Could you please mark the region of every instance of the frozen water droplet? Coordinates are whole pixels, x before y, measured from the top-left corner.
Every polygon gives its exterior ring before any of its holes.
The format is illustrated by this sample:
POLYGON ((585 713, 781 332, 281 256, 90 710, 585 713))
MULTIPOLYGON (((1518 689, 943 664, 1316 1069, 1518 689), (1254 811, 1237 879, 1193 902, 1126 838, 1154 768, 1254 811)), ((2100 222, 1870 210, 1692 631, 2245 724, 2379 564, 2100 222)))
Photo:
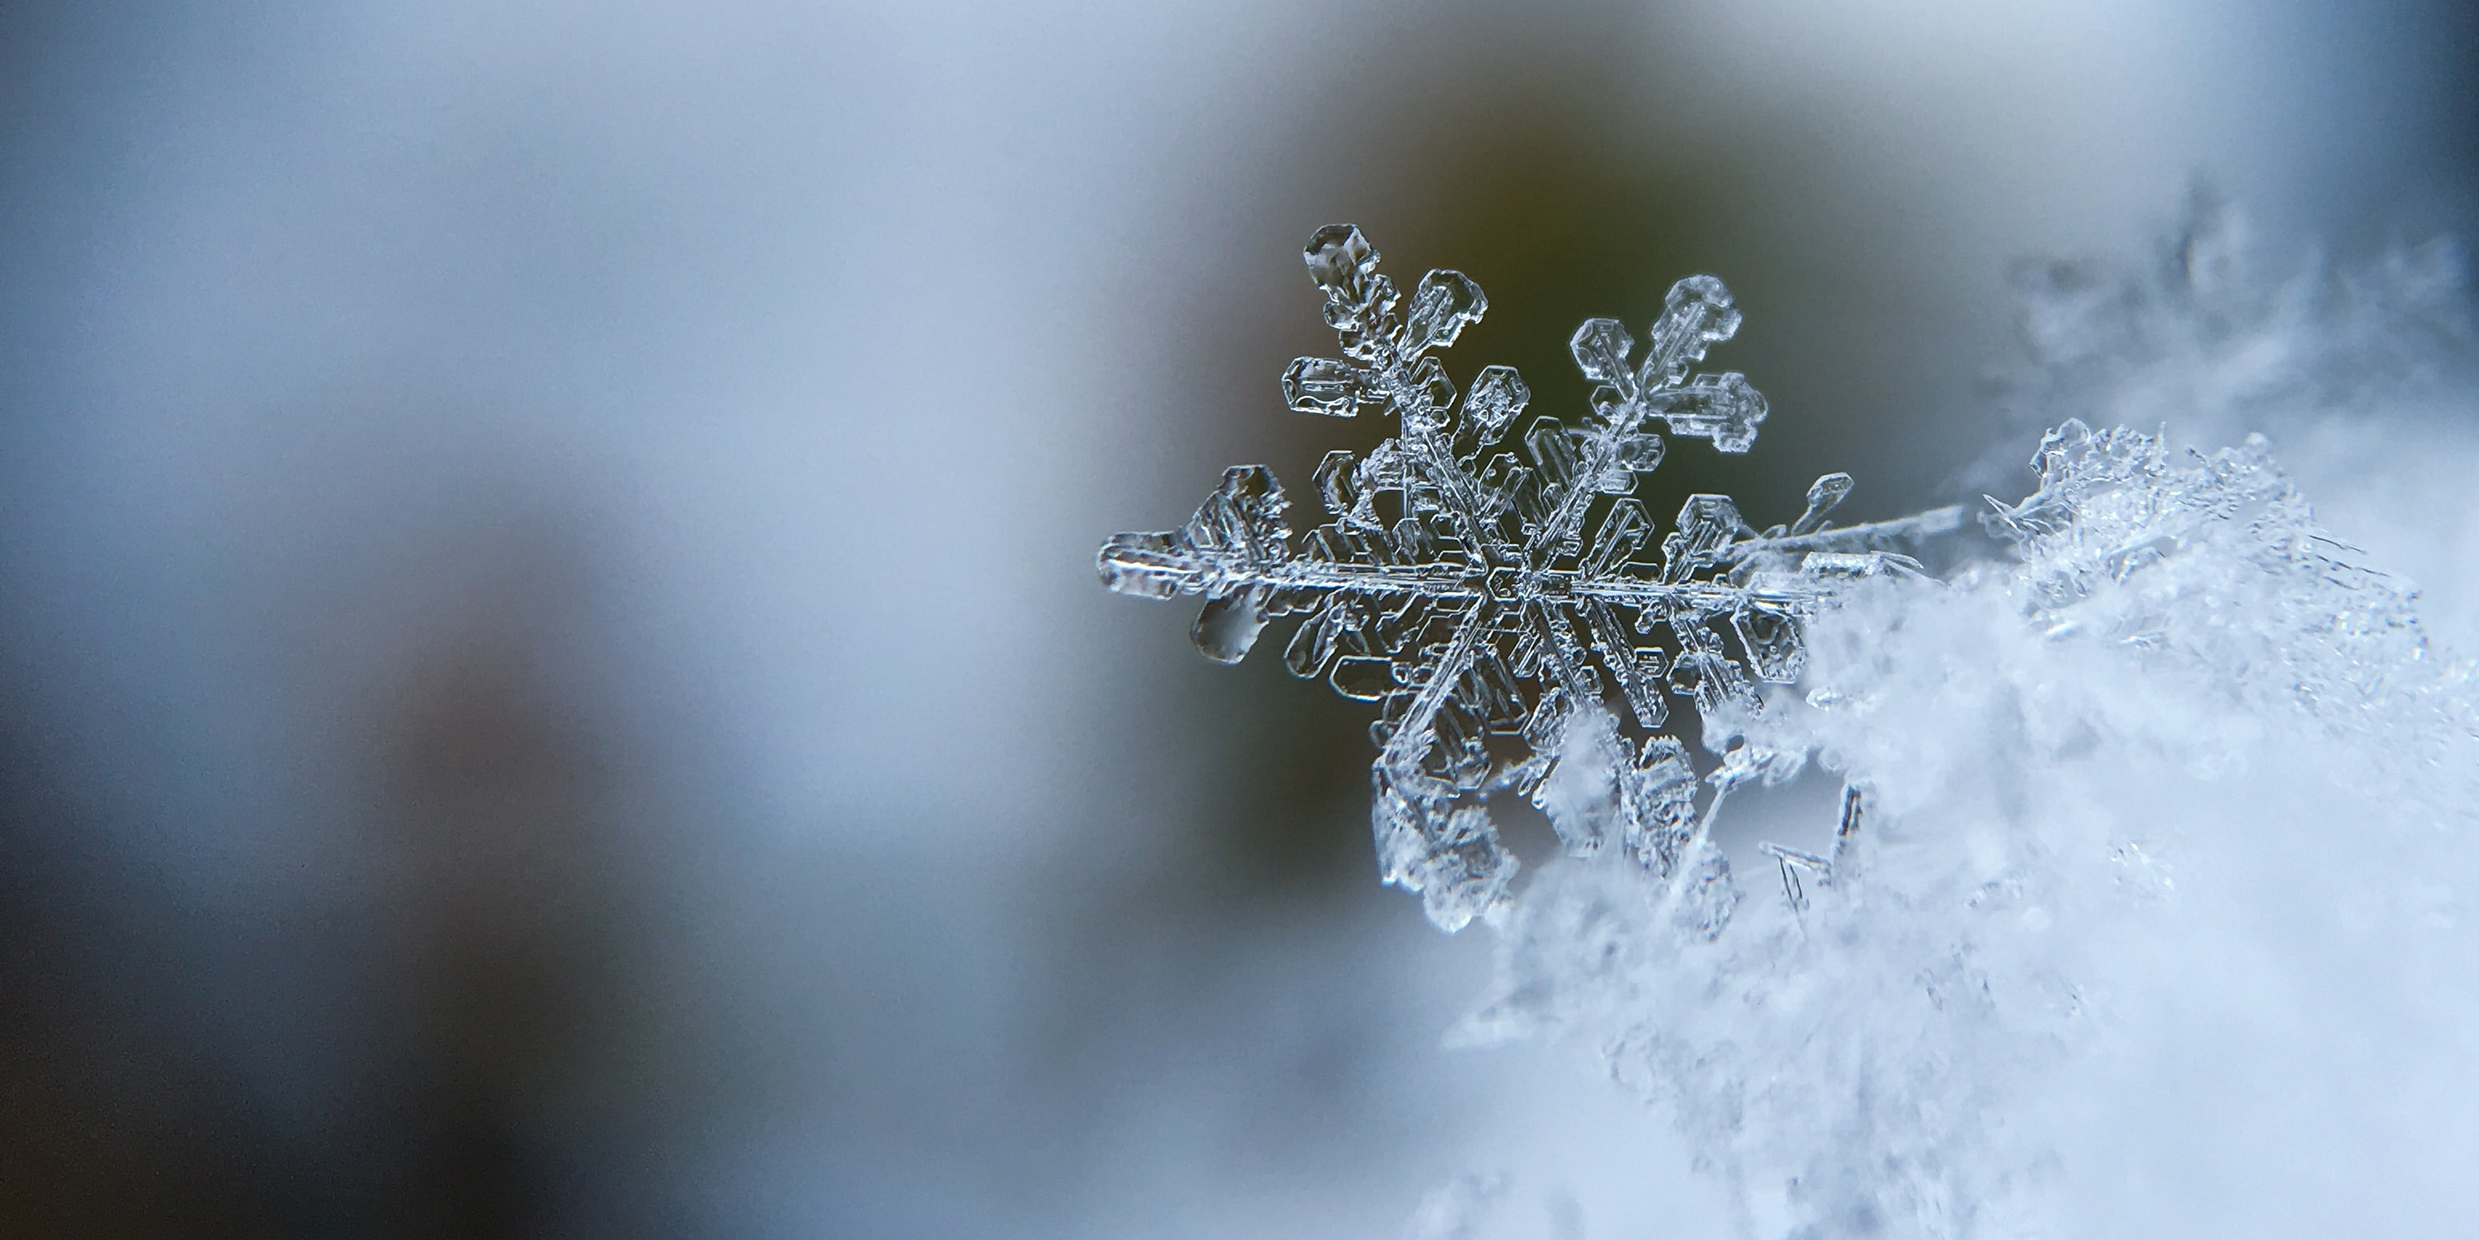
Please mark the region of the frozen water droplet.
POLYGON ((1253 645, 1266 623, 1262 609, 1265 593, 1261 586, 1210 599, 1198 616, 1192 628, 1192 641, 1207 657, 1226 664, 1239 662, 1253 645))

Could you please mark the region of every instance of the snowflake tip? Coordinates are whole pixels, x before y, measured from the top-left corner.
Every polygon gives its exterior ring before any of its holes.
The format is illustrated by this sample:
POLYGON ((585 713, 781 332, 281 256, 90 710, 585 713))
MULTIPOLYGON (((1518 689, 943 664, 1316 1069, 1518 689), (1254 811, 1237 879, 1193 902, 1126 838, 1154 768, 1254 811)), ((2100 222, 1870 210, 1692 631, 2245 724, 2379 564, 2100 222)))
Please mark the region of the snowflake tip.
POLYGON ((1627 360, 1635 345, 1633 337, 1618 320, 1611 318, 1592 318, 1584 321, 1571 338, 1570 349, 1582 373, 1588 378, 1601 383, 1625 383, 1632 373, 1627 360))
POLYGON ((1355 224, 1334 224, 1318 229, 1303 253, 1312 278, 1326 294, 1330 302, 1355 308, 1368 302, 1376 292, 1378 254, 1355 224))

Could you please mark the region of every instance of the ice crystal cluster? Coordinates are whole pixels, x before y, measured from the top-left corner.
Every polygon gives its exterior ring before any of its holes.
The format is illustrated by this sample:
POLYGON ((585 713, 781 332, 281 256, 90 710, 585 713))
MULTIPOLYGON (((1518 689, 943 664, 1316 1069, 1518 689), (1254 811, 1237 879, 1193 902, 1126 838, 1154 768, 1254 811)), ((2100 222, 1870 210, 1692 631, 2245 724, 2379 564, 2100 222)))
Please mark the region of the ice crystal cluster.
POLYGON ((1450 931, 1505 904, 1517 866, 1486 809, 1490 797, 1508 790, 1533 797, 1576 857, 1618 849, 1686 897, 1706 932, 1718 931, 1736 898, 1698 812, 1698 778, 1681 743, 1660 732, 1675 696, 1708 713, 1753 700, 1755 683, 1795 681, 1806 659, 1800 625, 1842 582, 1908 566, 1884 545, 1952 527, 1954 512, 1837 529, 1826 518, 1853 486, 1845 473, 1818 478, 1796 520, 1757 531, 1725 495, 1691 495, 1665 535, 1632 491, 1667 451, 1655 424, 1737 454, 1751 448, 1768 407, 1740 373, 1691 373, 1710 347, 1734 336, 1741 317, 1720 280, 1698 275, 1676 283, 1641 349, 1618 320, 1590 318, 1572 336, 1571 353, 1595 389, 1580 425, 1538 415, 1509 449, 1499 450, 1529 404, 1528 387, 1510 366, 1485 366, 1460 393, 1438 355, 1487 309, 1483 290, 1461 271, 1430 270, 1406 299, 1356 226, 1318 230, 1305 255, 1344 358, 1298 358, 1280 380, 1286 403, 1299 412, 1347 418, 1366 411, 1395 420, 1396 433, 1365 458, 1337 449, 1320 464, 1313 482, 1327 519, 1294 545, 1285 491, 1264 466, 1235 466, 1183 528, 1114 536, 1099 552, 1100 576, 1114 590, 1151 597, 1204 596, 1193 638, 1208 657, 1237 662, 1275 618, 1301 617, 1283 655, 1291 672, 1380 705, 1372 770, 1374 835, 1385 881, 1422 893, 1429 917, 1450 931), (1645 737, 1622 743, 1599 705, 1613 692, 1645 737))
MULTIPOLYGON (((1310 412, 1386 411, 1402 429, 1369 460, 1330 456, 1318 483, 1330 519, 1294 548, 1271 477, 1236 469, 1184 530, 1112 539, 1102 572, 1123 591, 1205 596, 1197 639, 1210 655, 1236 660, 1270 619, 1300 614, 1291 667, 1380 704, 1375 821, 1385 870, 1451 928, 1485 912, 1499 931, 1497 978, 1456 1036, 1470 1042, 1543 1037, 1580 1043, 1675 1121, 1746 1237, 2467 1235, 2479 1214, 2479 1107, 2479 923, 2465 894, 2479 866, 2479 670, 2430 643, 2411 588, 2323 527, 2261 436, 2206 451, 2065 415, 2121 407, 2111 384, 2042 378, 2058 422, 2033 453, 2031 493, 1983 512, 1984 553, 1940 580, 1910 570, 1882 544, 1955 526, 1953 513, 1836 531, 1821 520, 1848 480, 1821 479, 1797 521, 1757 532, 1720 496, 1695 496, 1659 542, 1626 490, 1659 456, 1648 422, 1743 451, 1764 406, 1737 376, 1689 378, 1692 363, 1737 324, 1717 282, 1682 281, 1639 363, 1606 319, 1576 334, 1577 360, 1604 386, 1580 428, 1538 416, 1515 451, 1491 454, 1523 403, 1512 372, 1484 370, 1460 399, 1430 356, 1483 306, 1468 279, 1432 272, 1404 308, 1355 232, 1321 232, 1310 261, 1350 360, 1296 362, 1284 386, 1310 412), (1723 792, 1804 775, 1839 782, 1841 814, 1761 849, 1779 894, 1740 900, 1710 826, 1723 792), (1509 790, 1546 810, 1567 848, 1519 886, 1482 806, 1509 790), (1661 727, 1665 695, 1693 705, 1710 753, 1699 766, 1661 727)), ((1508 1192, 1484 1165, 1422 1206, 1429 1231, 1488 1238, 1508 1192)), ((2204 391, 2176 351, 2125 344, 2132 371, 2091 355, 2069 363, 2156 390, 2204 391)), ((2333 402, 2370 386, 2320 380, 2332 357, 2375 355, 2325 340, 2304 360, 2252 356, 2333 402)), ((2142 327, 2141 340, 2262 338, 2248 323, 2220 319, 2208 329, 2142 327)), ((2048 293, 2048 322, 2098 314, 2048 293)), ((1664 1220, 1636 1218, 1614 1234, 1664 1233, 1664 1220)), ((2461 487, 2404 502, 2467 503, 2461 487)))
MULTIPOLYGON (((2251 1109, 2291 1110, 2320 1074, 2246 1040, 2300 1019, 2297 995, 2227 992, 2331 966, 2404 972, 2394 1004, 2464 1012, 2472 987, 2456 885, 2428 867, 2463 856, 2479 795, 2479 707, 2471 669, 2430 651, 2403 589, 2318 528, 2259 440, 2210 455, 2174 452, 2156 436, 2066 423, 2041 444, 2036 492, 1986 516, 2014 557, 1943 582, 1879 582, 1814 622, 1806 698, 1735 719, 1730 744, 1820 757, 1868 797, 1868 828, 1785 867, 1785 898, 1756 902, 1718 939, 1685 932, 1641 886, 1607 869, 1571 865, 1535 884, 1509 921, 1494 998, 1464 1025, 1468 1038, 1576 1034, 1595 1044, 1618 1076, 1667 1106, 1734 1191, 1744 1233, 1769 1236, 2198 1234, 2144 1219, 2076 1219, 2139 1180, 2143 1169, 2111 1166, 2150 1134, 2243 1126, 2251 1109), (2228 1056, 2270 1079, 2229 1082, 2204 1064, 2135 1092, 2114 1075, 2157 1054, 2177 1063, 2196 1053, 2228 1056), (2168 1110, 2199 1106, 2198 1120, 2106 1108, 2143 1091, 2168 1110), (2251 939, 2268 907, 2284 925, 2276 939, 2251 939), (2389 945, 2369 960, 2335 952, 2373 939, 2389 945), (2164 1025, 2197 1044, 2149 1048, 2164 1025), (2420 940, 2409 959, 2389 944, 2397 933, 2420 940), (2248 839, 2215 832, 2234 818, 2248 839)), ((2469 1132, 2429 1103, 2386 1098, 2425 1125, 2469 1132)), ((2404 1032, 2349 1023, 2351 1032, 2391 1046, 2404 1032)), ((2307 1152, 2329 1132, 2296 1133, 2307 1152)), ((2367 1022, 2403 1019, 2379 1005, 2367 1022)))

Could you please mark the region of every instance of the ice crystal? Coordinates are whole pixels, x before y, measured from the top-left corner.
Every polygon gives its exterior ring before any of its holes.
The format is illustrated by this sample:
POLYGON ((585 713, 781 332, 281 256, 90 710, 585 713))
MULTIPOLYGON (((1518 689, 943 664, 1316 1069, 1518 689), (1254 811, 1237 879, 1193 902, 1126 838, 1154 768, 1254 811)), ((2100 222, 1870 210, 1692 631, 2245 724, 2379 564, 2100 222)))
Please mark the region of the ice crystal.
MULTIPOLYGON (((2164 436, 2063 421, 2039 443, 2033 493, 1982 515, 2003 556, 1928 579, 1885 546, 1959 521, 1955 511, 1841 530, 1823 524, 1850 479, 1820 478, 1800 519, 1757 532, 1723 496, 1693 496, 1660 540, 1632 490, 1663 450, 1652 427, 1746 451, 1765 407, 1741 377, 1690 373, 1738 319, 1718 281, 1680 281, 1642 357, 1616 322, 1588 321, 1572 349, 1598 390, 1580 427, 1524 412, 1521 379, 1491 366, 1458 395, 1435 356, 1486 304, 1469 278, 1433 271, 1406 304, 1353 229, 1322 231, 1309 254, 1346 358, 1296 361, 1283 384, 1294 408, 1336 416, 1382 410, 1400 431, 1366 459, 1332 453, 1316 478, 1329 519, 1294 546, 1281 490, 1263 468, 1235 469, 1185 529, 1115 538, 1101 554, 1103 577, 1124 592, 1204 595, 1199 646, 1235 661, 1274 618, 1304 616, 1288 647, 1292 669, 1378 703, 1375 828, 1387 879, 1421 891, 1441 926, 1488 914, 1500 932, 1496 982, 1459 1038, 1572 1037, 1677 1121, 1698 1162, 1727 1184, 1740 1235, 1769 1237, 2363 1233, 2459 1235, 2478 1206, 2464 1168, 2479 1125, 2447 1081, 2471 1078, 2479 935, 2459 878, 2479 868, 2479 669, 2430 647, 2409 588, 2323 529, 2260 435, 2215 453, 2180 450, 2164 436), (1739 903, 1708 828, 1724 793, 1808 768, 1842 779, 1841 818, 1798 845, 1766 844, 1783 898, 1739 903), (1511 790, 1543 809, 1566 847, 1518 892, 1486 805, 1511 790), (1702 778, 1664 726, 1669 698, 1689 703, 1720 766, 1702 778)), ((2461 322, 2427 276, 2366 288, 2348 315, 2275 315, 2267 338, 2207 230, 2185 239, 2178 296, 2047 305, 2051 342, 2106 328, 2083 362, 2049 367, 2040 407, 2118 413, 2135 389, 2213 422, 2364 401, 2387 349, 2427 357, 2418 325, 2461 322), (2225 382, 2268 353, 2304 357, 2290 383, 2225 382)), ((1486 1234, 1499 1180, 1464 1177, 1424 1202, 1415 1234, 1486 1234)))
POLYGON ((1992 500, 1983 525, 2017 546, 2016 592, 2050 638, 2083 632, 2143 649, 2200 673, 2220 691, 2267 695, 2265 705, 2300 710, 2324 726, 2364 739, 2375 728, 2386 739, 2373 761, 2398 792, 2397 766, 2479 770, 2479 711, 2470 699, 2470 669, 2437 657, 2416 615, 2414 590, 2366 563, 2364 554, 2316 525, 2307 502, 2275 464, 2262 434, 2216 453, 2173 452, 2163 438, 2123 428, 2100 431, 2071 419, 2045 436, 2032 465, 2041 483, 2035 493, 2012 506, 1992 500), (2228 572, 2231 560, 2252 571, 2228 572))
MULTIPOLYGON (((1469 1039, 1565 1033, 1597 1046, 1612 1072, 1675 1115, 1702 1159, 1732 1187, 1742 1233, 1763 1236, 2129 1234, 2107 1169, 2140 1162, 2119 1149, 2154 1121, 2149 1095, 2075 1100, 2135 1053, 2229 1060, 2225 1085, 2204 1062, 2179 1070, 2179 1088, 2237 1117, 2264 1078, 2298 1090, 2333 1076, 2283 1042, 2248 1041, 2268 1020, 2337 1023, 2344 1043, 2411 1044, 2429 1071, 2466 1070, 2459 1032, 2434 1035, 2436 987, 2467 992, 2469 938, 2433 868, 2469 854, 2479 806, 2479 677, 2429 648, 2406 589, 2320 528, 2259 437, 2219 453, 2175 452, 2155 435, 2065 422, 2041 442, 2031 496, 1991 506, 1984 523, 2014 554, 1941 581, 1896 578, 1856 586, 1812 624, 1806 701, 1708 722, 1748 748, 1822 758, 1847 781, 1844 826, 1822 852, 1774 846, 1789 898, 1757 904, 1718 939, 1687 932, 1631 875, 1587 862, 1545 873, 1507 921, 1494 997, 1462 1027, 1469 1039), (2366 1013, 2289 1011, 2283 996, 2340 990, 2343 979, 2366 1013), (2388 944, 2401 995, 2365 975, 2372 943, 2388 944), (2256 945, 2236 930, 2269 907, 2284 936, 2256 945), (2258 991, 2215 988, 2231 969, 2285 981, 2258 991), (2069 1168, 2085 1176, 2083 1199, 2062 1191, 2069 1168)), ((2343 1072, 2353 1104, 2449 1132, 2414 1073, 2394 1082, 2343 1072)))
MULTIPOLYGON (((1281 391, 1294 411, 1345 418, 1369 411, 1396 419, 1396 434, 1365 457, 1337 449, 1315 470, 1314 487, 1328 519, 1294 544, 1284 490, 1265 466, 1234 466, 1183 528, 1112 537, 1098 555, 1101 579, 1116 591, 1158 598, 1203 595, 1193 634, 1200 651, 1224 663, 1242 659, 1274 619, 1301 617, 1283 655, 1291 671, 1380 706, 1372 770, 1374 835, 1384 881, 1422 893, 1429 918, 1450 931, 1504 907, 1517 866, 1486 808, 1497 793, 1527 794, 1546 812, 1571 856, 1618 850, 1666 882, 1702 934, 1718 933, 1736 899, 1698 807, 1698 777, 1682 744, 1661 731, 1674 696, 1705 714, 1756 707, 1755 683, 1796 680, 1807 657, 1801 625, 1846 581, 1913 567, 1886 547, 1957 523, 1955 509, 1889 522, 1835 528, 1826 518, 1853 486, 1846 473, 1819 477, 1797 519, 1758 531, 1726 495, 1691 495, 1665 535, 1633 492, 1666 452, 1656 425, 1735 454, 1750 449, 1768 407, 1740 373, 1692 373, 1709 348, 1734 336, 1741 316, 1720 280, 1696 275, 1675 283, 1642 348, 1616 319, 1587 319, 1569 343, 1578 366, 1597 386, 1581 425, 1535 415, 1512 448, 1498 450, 1525 411, 1530 392, 1512 367, 1486 366, 1459 392, 1438 355, 1487 309, 1482 289, 1461 271, 1430 270, 1406 298, 1355 226, 1321 228, 1304 253, 1344 357, 1300 357, 1282 374, 1281 391), (1630 741, 1602 706, 1613 695, 1643 737, 1630 741)), ((1719 787, 1770 771, 1752 748, 1715 774, 1719 787)))

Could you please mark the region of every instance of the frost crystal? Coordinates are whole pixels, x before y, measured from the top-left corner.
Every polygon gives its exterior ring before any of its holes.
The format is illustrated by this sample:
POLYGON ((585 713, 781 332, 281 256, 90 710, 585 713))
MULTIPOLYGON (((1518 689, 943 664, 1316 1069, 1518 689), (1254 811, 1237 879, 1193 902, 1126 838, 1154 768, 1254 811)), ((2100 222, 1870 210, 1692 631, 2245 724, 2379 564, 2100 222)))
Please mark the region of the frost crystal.
MULTIPOLYGON (((2262 706, 2301 710, 2327 730, 2382 742, 2365 766, 2382 772, 2370 782, 2398 796, 2405 790, 2403 768, 2469 772, 2479 767, 2479 715, 2470 698, 2471 669, 2437 657, 2415 613, 2414 591, 2364 563, 2364 554, 2316 526, 2307 502, 2271 460, 2269 442, 2260 434, 2214 454, 2172 452, 2163 438, 2122 428, 2098 431, 2070 419, 2044 437, 2033 465, 2040 487, 2017 505, 1995 502, 1981 520, 1992 534, 2015 543, 2021 560, 2013 587, 2046 636, 2093 635, 2144 650, 2202 674, 2222 692, 2260 695, 2262 706)), ((2456 813, 2479 802, 2479 787, 2464 787, 2456 813)))
MULTIPOLYGON (((1680 282, 1642 357, 1616 322, 1587 322, 1572 349, 1599 389, 1581 429, 1536 416, 1508 451, 1525 393, 1513 371, 1488 367, 1460 397, 1434 357, 1486 304, 1465 276, 1432 272, 1406 306, 1355 230, 1321 232, 1309 255, 1348 360, 1302 359, 1284 377, 1294 408, 1339 416, 1382 407, 1401 429, 1366 460, 1332 453, 1316 477, 1330 520, 1294 547, 1279 487, 1263 468, 1235 469, 1185 529, 1113 539, 1100 557, 1104 580, 1127 593, 1205 595, 1198 644, 1235 661, 1274 617, 1304 616, 1288 647, 1293 670, 1383 705, 1374 775, 1378 847, 1388 880, 1420 890, 1441 926, 1487 914, 1500 933, 1496 982, 1458 1038, 1562 1037, 1583 1043, 1678 1122, 1700 1165, 1726 1184, 1737 1234, 1775 1239, 2190 1234, 2464 1234, 2479 1199, 2461 1188, 2479 1126, 2454 1082, 2473 1078, 2479 932, 2461 877, 2479 870, 2479 666, 2429 646, 2410 590, 2323 530, 2260 436, 2214 454, 2174 451, 2164 437, 2064 420, 2039 444, 2034 493, 1982 517, 2011 555, 1928 580, 1882 544, 1957 524, 1956 511, 1843 530, 1822 523, 1850 481, 1828 474, 1797 521, 1757 533, 1722 496, 1693 496, 1660 540, 1632 490, 1663 449, 1651 426, 1746 451, 1765 407, 1741 377, 1689 373, 1738 323, 1725 291, 1706 277, 1680 282), (1785 898, 1738 904, 1707 828, 1732 785, 1785 778, 1812 760, 1844 781, 1840 829, 1770 846, 1785 898), (1512 788, 1543 809, 1566 845, 1519 893, 1485 803, 1512 788), (1662 726, 1669 697, 1691 702, 1721 766, 1703 780, 1662 726)), ((2219 261, 2189 238, 2190 293, 2068 316, 2119 333, 2055 376, 2041 407, 2122 410, 2088 392, 2143 390, 2202 416, 2257 332, 2219 313, 2252 300, 2205 281, 2219 261)), ((2405 322, 2462 322, 2420 279, 2345 316, 2274 317, 2305 349, 2296 384, 2227 387, 2232 417, 2314 408, 2353 392, 2360 361, 2398 345, 2425 356, 2405 322)), ((1424 1201, 1414 1234, 1487 1236, 1499 1180, 1465 1177, 1424 1201)))
MULTIPOLYGON (((1357 227, 1335 224, 1312 237, 1305 258, 1345 357, 1296 359, 1280 380, 1286 403, 1299 412, 1346 418, 1368 410, 1396 418, 1398 432, 1366 457, 1331 451, 1313 478, 1328 519, 1293 545, 1284 490, 1265 466, 1235 466, 1182 529, 1114 536, 1099 552, 1100 577, 1115 591, 1152 597, 1205 596, 1192 636, 1209 658, 1238 662, 1275 618, 1301 616, 1283 656, 1292 672, 1376 704, 1373 825, 1384 881, 1422 893, 1429 917, 1448 931, 1504 906, 1516 867, 1485 806, 1500 791, 1525 793, 1547 813, 1569 853, 1587 857, 1614 845, 1665 881, 1703 934, 1718 933, 1735 898, 1697 806, 1697 778, 1682 744, 1659 731, 1676 696, 1703 713, 1755 709, 1754 682, 1795 680, 1807 657, 1801 626, 1846 580, 1915 568, 1885 546, 1955 526, 1957 509, 1844 528, 1825 521, 1853 485, 1845 473, 1817 479, 1797 520, 1757 531, 1725 495, 1691 495, 1664 536, 1632 490, 1665 454, 1655 423, 1733 454, 1750 449, 1768 408, 1740 373, 1690 374, 1710 346, 1732 338, 1741 317, 1719 279, 1694 275, 1675 284, 1642 349, 1616 319, 1588 319, 1571 338, 1572 355, 1596 388, 1582 426, 1537 415, 1509 450, 1496 450, 1524 412, 1530 392, 1512 367, 1486 366, 1460 393, 1437 355, 1487 309, 1483 290, 1463 272, 1431 270, 1406 299, 1357 227), (1646 737, 1628 742, 1602 703, 1613 694, 1646 737)), ((1720 788, 1767 771, 1767 753, 1747 748, 1713 777, 1720 788)))
MULTIPOLYGON (((2259 438, 2215 454, 2173 452, 2159 437, 2066 421, 2040 444, 2036 492, 1985 517, 2014 560, 1964 569, 1948 582, 1896 577, 1853 587, 1811 625, 1807 702, 1707 723, 1764 752, 1818 755, 1852 785, 1829 855, 1773 846, 1789 899, 1756 904, 1718 938, 1692 934, 1624 873, 1593 864, 1557 867, 1529 888, 1505 922, 1495 994, 1460 1030, 1471 1041, 1565 1034, 1597 1047, 1612 1073, 1674 1113, 1698 1154, 1733 1190, 1741 1233, 1766 1237, 2146 1234, 2106 1220, 2130 1166, 2161 1155, 2149 1086, 2098 1100, 2132 1046, 2177 1064, 2179 1038, 2205 1038, 2200 1063, 2235 1056, 2227 1087, 2186 1085, 2233 1115, 2264 1079, 2391 1091, 2364 1104, 2380 1133, 2433 1089, 2414 1073, 2382 1079, 2244 1039, 2263 1022, 2299 1021, 2467 1068, 2461 1006, 2430 1010, 2438 993, 2469 994, 2469 924, 2452 887, 2431 876, 2468 855, 2479 808, 2479 670, 2430 649, 2405 589, 2320 529, 2259 438), (2291 996, 2346 994, 2366 1010, 2288 1009, 2291 996), (2267 911, 2280 930, 2258 944, 2232 928, 2267 911), (2195 1004, 2237 1010, 2229 1026, 2190 1023, 2195 1004), (2283 980, 2262 992, 2217 979, 2250 972, 2283 980)), ((2230 1119, 2192 1121, 2226 1141, 2230 1119)), ((2314 1130, 2283 1133, 2323 1149, 2314 1130)))

